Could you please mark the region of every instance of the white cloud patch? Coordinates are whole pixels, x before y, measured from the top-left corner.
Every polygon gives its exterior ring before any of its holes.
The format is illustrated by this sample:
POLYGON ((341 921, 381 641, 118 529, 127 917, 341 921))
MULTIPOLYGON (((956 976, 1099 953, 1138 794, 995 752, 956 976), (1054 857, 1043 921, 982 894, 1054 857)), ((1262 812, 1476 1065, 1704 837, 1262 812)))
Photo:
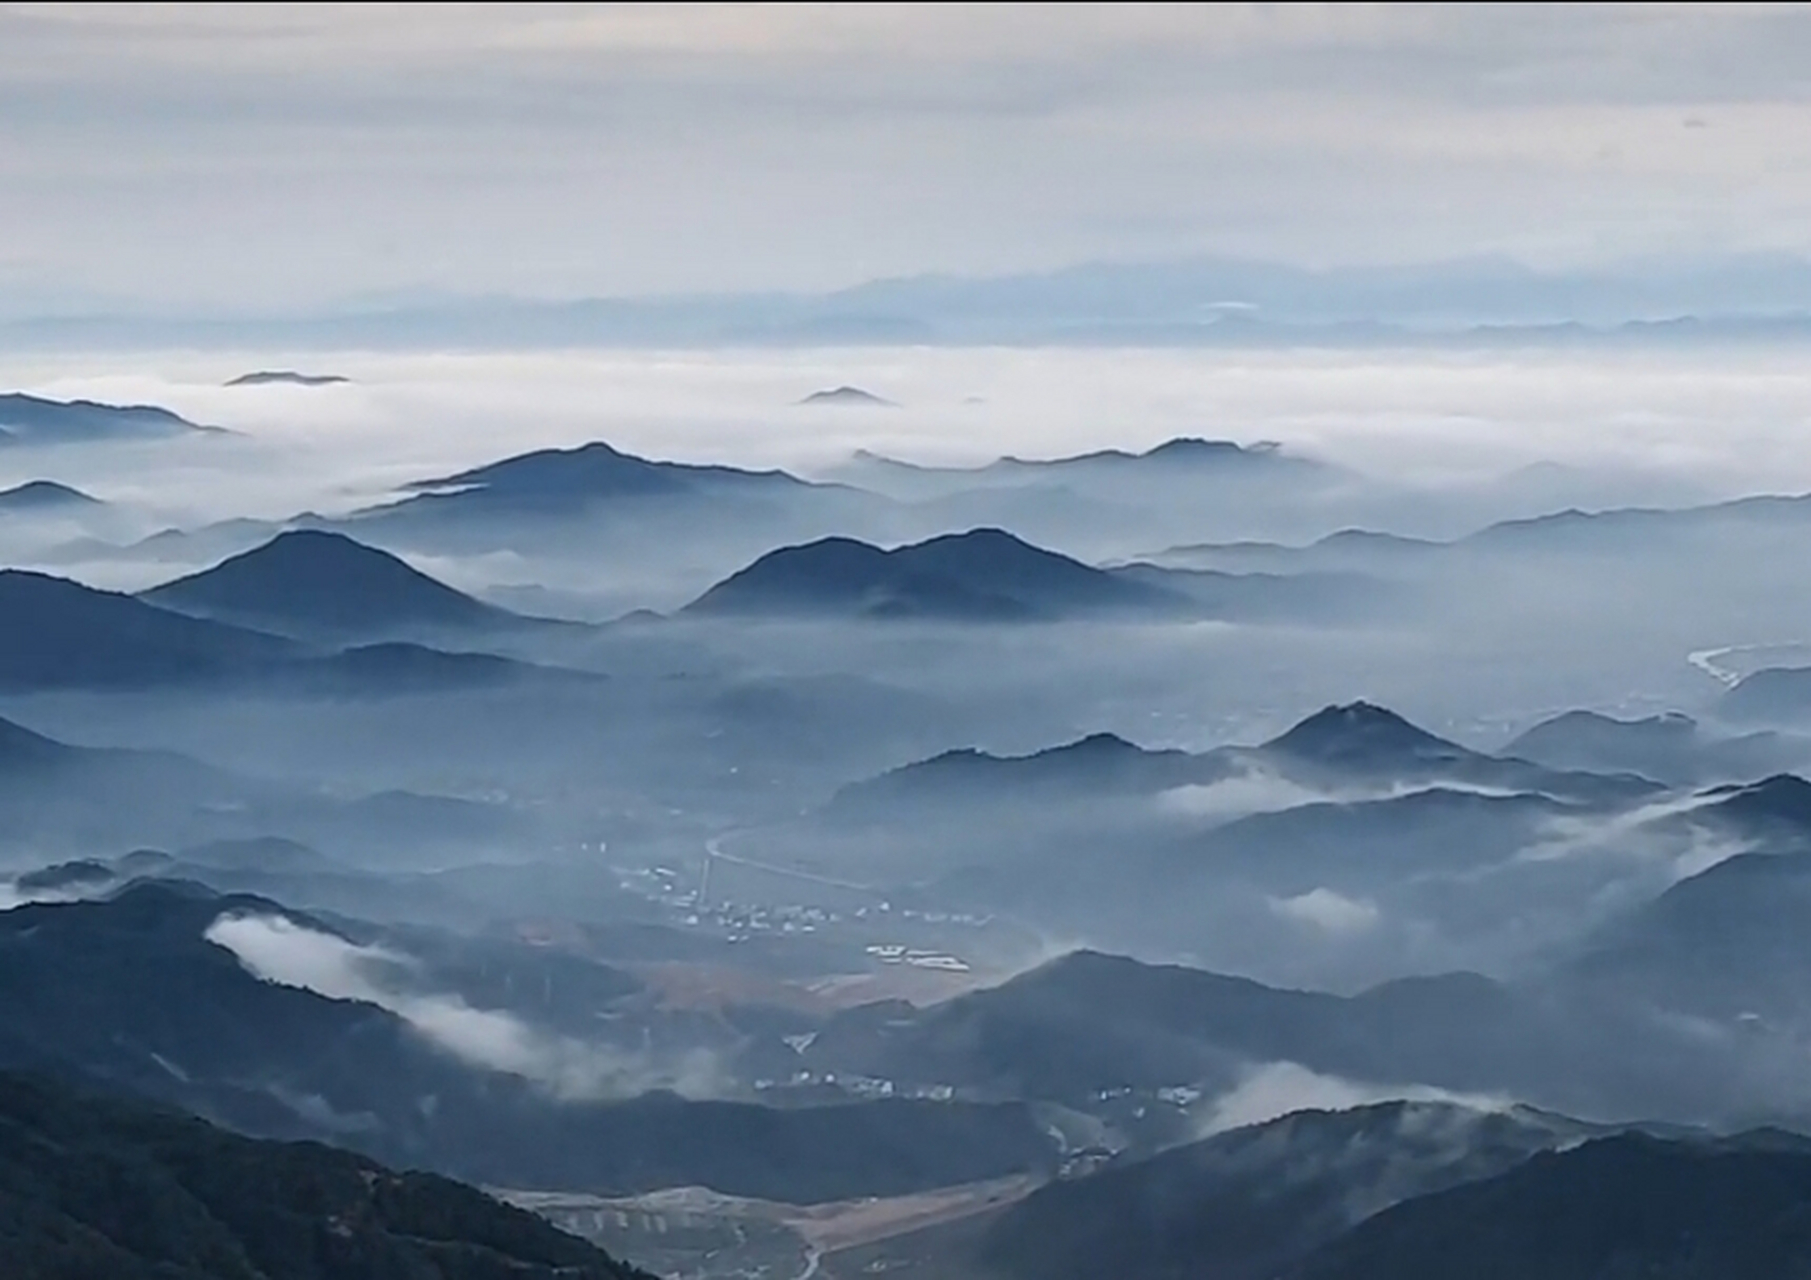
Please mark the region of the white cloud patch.
MULTIPOLYGON (((1658 800, 1614 815, 1556 816, 1549 820, 1543 838, 1518 855, 1518 860, 1536 862, 1600 854, 1623 855, 1642 852, 1640 838, 1644 829, 1669 819, 1682 816, 1716 803, 1720 797, 1704 793, 1658 800)), ((1696 850, 1685 865, 1696 865, 1705 855, 1704 850, 1696 850)), ((1699 866, 1699 870, 1722 859, 1716 858, 1699 866)))
POLYGON ((1387 1101, 1446 1102, 1479 1110, 1500 1111, 1514 1105, 1514 1100, 1500 1095, 1462 1093, 1421 1085, 1392 1085, 1358 1081, 1317 1072, 1293 1062, 1281 1061, 1253 1066, 1233 1089, 1216 1099, 1202 1130, 1202 1136, 1261 1123, 1301 1110, 1343 1110, 1387 1101))
POLYGON ((1348 897, 1325 887, 1318 887, 1305 893, 1290 897, 1269 899, 1269 907, 1279 917, 1309 926, 1330 936, 1346 937, 1364 933, 1374 928, 1381 920, 1381 912, 1375 904, 1365 900, 1348 897))
POLYGON ((228 913, 214 922, 204 934, 208 940, 232 952, 249 971, 268 982, 303 988, 331 998, 369 1002, 397 1015, 437 1047, 473 1066, 527 1078, 565 1101, 629 1096, 659 1087, 699 1096, 715 1092, 720 1082, 708 1055, 693 1055, 674 1065, 653 1064, 643 1057, 545 1032, 504 1011, 476 1009, 455 995, 399 991, 392 980, 398 971, 414 967, 409 957, 378 947, 361 946, 279 916, 228 913))
POLYGON ((1274 812, 1333 798, 1327 793, 1301 785, 1274 773, 1252 770, 1210 783, 1187 785, 1160 794, 1159 803, 1165 811, 1190 817, 1231 818, 1265 812, 1274 812))

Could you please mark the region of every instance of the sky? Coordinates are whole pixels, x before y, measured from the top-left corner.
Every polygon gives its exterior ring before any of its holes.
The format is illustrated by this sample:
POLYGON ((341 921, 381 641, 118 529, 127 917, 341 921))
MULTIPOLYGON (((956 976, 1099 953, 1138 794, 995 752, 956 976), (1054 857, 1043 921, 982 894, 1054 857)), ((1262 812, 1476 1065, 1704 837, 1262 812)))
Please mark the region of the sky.
POLYGON ((1240 5, 2 4, 0 32, 0 311, 18 314, 120 309, 273 312, 460 293, 560 297, 836 287, 915 272, 998 274, 1093 262, 1219 253, 1325 266, 1502 253, 1547 267, 1752 250, 1811 251, 1811 5, 1240 5))

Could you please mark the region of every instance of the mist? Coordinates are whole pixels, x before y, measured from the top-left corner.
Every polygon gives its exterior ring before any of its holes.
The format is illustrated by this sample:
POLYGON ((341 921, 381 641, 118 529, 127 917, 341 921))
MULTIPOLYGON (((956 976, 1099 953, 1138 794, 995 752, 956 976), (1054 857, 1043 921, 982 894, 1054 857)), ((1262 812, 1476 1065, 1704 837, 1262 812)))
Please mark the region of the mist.
POLYGON ((723 1078, 707 1053, 699 1052, 664 1070, 648 1060, 541 1031, 505 1011, 475 1008, 453 994, 410 992, 397 979, 417 967, 409 957, 377 946, 360 946, 277 915, 230 914, 221 916, 205 932, 207 940, 233 953, 250 971, 267 981, 302 988, 333 999, 360 1001, 394 1012, 434 1046, 470 1065, 531 1080, 560 1101, 576 1102, 633 1097, 651 1090, 667 1090, 689 1096, 708 1097, 720 1091, 723 1078))

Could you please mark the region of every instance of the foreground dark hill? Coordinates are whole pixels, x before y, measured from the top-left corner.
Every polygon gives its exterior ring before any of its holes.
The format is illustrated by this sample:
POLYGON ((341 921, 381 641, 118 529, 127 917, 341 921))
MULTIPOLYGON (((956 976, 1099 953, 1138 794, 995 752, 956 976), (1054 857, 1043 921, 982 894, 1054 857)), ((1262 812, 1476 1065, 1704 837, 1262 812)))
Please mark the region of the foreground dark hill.
POLYGON ((1637 1276, 1670 1280, 1800 1280, 1811 1275, 1811 1142, 1783 1134, 1759 1132, 1731 1139, 1668 1141, 1635 1133, 1603 1138, 1572 1150, 1542 1154, 1499 1176, 1403 1203, 1376 1215, 1287 1273, 1287 1280, 1623 1280, 1637 1276))
POLYGON ((142 593, 141 598, 159 606, 201 617, 303 637, 382 639, 411 635, 467 633, 527 624, 516 615, 481 602, 413 568, 399 557, 331 531, 292 530, 204 571, 178 579, 142 593))
POLYGON ((114 405, 85 400, 61 401, 19 393, 0 394, 0 444, 65 444, 117 439, 154 438, 217 430, 195 424, 166 409, 149 405, 114 405))
POLYGON ((320 922, 252 897, 219 896, 196 885, 142 881, 109 900, 24 906, 0 913, 0 1066, 73 1073, 169 1102, 253 1135, 337 1141, 370 1155, 489 1185, 625 1194, 699 1183, 725 1192, 798 1203, 898 1194, 1046 1168, 1053 1157, 1050 1141, 1029 1107, 899 1099, 783 1109, 732 1101, 691 1101, 668 1092, 639 1092, 636 1057, 556 1039, 544 1053, 597 1085, 565 1100, 547 1084, 443 1051, 411 1023, 381 1007, 260 980, 204 934, 225 914, 282 919, 335 950, 349 941, 320 922))
POLYGON ((424 1173, 396 1173, 359 1156, 310 1143, 286 1144, 243 1138, 188 1116, 126 1099, 95 1095, 40 1077, 0 1073, 0 1257, 11 1280, 394 1280, 635 1280, 639 1272, 526 1212, 503 1205, 468 1186, 424 1173))
POLYGON ((975 529, 889 550, 840 536, 774 551, 716 585, 686 608, 694 614, 855 618, 928 618, 973 621, 1021 621, 1110 614, 1174 614, 1188 611, 1187 599, 1163 589, 1125 579, 1030 544, 1000 529, 975 529))
POLYGON ((1231 1130, 1136 1163, 1114 1165, 1089 1177, 1050 1184, 998 1216, 964 1262, 975 1272, 1005 1280, 1237 1280, 1267 1280, 1370 1215, 1407 1199, 1503 1172, 1532 1156, 1590 1133, 1588 1125, 1520 1108, 1493 1113, 1447 1104, 1397 1101, 1341 1111, 1301 1111, 1267 1123, 1231 1130))
POLYGON ((128 595, 97 590, 68 580, 32 572, 0 570, 0 614, 8 623, 0 632, 0 689, 19 691, 80 687, 132 688, 221 678, 295 655, 294 646, 281 638, 165 610, 128 595))

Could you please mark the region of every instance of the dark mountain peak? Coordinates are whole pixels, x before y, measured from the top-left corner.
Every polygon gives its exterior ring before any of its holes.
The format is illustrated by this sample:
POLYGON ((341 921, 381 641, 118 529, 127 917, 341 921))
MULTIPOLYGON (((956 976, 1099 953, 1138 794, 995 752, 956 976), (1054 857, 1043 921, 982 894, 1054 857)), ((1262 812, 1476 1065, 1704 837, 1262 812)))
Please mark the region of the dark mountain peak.
POLYGON ((1004 529, 989 526, 975 528, 964 532, 939 535, 919 543, 897 548, 890 554, 919 566, 958 567, 965 571, 986 572, 1001 570, 1011 572, 1025 569, 1066 571, 1076 569, 1091 573, 1098 572, 1076 560, 1033 544, 1004 529))
POLYGON ((1389 709, 1362 700, 1346 704, 1328 706, 1266 744, 1263 749, 1318 763, 1361 765, 1401 761, 1434 762, 1464 759, 1472 754, 1464 748, 1426 732, 1389 709))
POLYGON ((798 402, 802 405, 848 405, 878 407, 891 407, 895 403, 861 388, 847 384, 813 392, 798 402))
POLYGON ((1058 757, 1081 758, 1105 758, 1143 756, 1153 753, 1109 731, 1090 734, 1067 744, 1045 749, 1034 754, 1033 759, 1058 757))
POLYGON ((1268 456, 1277 452, 1278 446, 1272 444, 1247 447, 1232 441, 1192 437, 1176 437, 1147 450, 1142 456, 1148 459, 1157 459, 1193 462, 1218 462, 1268 456))
POLYGON ((194 614, 260 624, 301 632, 379 634, 406 627, 460 628, 499 624, 514 616, 478 601, 413 568, 397 556, 335 532, 304 529, 286 531, 261 546, 232 557, 209 569, 144 592, 146 600, 194 614))
POLYGON ((0 511, 30 511, 77 508, 103 505, 99 500, 73 487, 49 480, 34 480, 0 492, 0 511))
POLYGON ((309 374, 291 370, 258 370, 237 376, 224 384, 228 387, 238 387, 282 384, 314 387, 349 383, 350 379, 342 375, 326 374, 309 374))
POLYGON ((661 465, 621 451, 604 441, 593 441, 570 448, 551 448, 532 451, 449 476, 410 483, 406 488, 417 491, 447 489, 477 488, 495 492, 561 495, 634 489, 658 489, 672 486, 661 483, 661 465))
POLYGON ((542 515, 585 505, 603 499, 758 491, 765 493, 781 490, 791 493, 815 487, 781 470, 748 470, 727 466, 651 460, 622 451, 600 440, 571 448, 537 450, 446 477, 412 483, 404 488, 428 498, 474 497, 513 512, 542 515))

